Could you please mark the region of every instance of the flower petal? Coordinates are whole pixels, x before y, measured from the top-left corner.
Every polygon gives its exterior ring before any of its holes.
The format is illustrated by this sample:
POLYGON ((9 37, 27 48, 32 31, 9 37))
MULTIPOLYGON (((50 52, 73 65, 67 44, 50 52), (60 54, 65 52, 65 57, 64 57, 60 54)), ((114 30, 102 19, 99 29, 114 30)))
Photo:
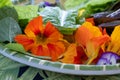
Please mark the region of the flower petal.
POLYGON ((60 55, 65 51, 65 47, 63 43, 61 42, 55 42, 57 43, 52 43, 51 45, 51 43, 47 45, 50 52, 50 56, 51 56, 53 61, 57 60, 60 55))
POLYGON ((75 35, 75 40, 80 44, 84 46, 86 46, 86 44, 93 36, 93 34, 89 31, 90 30, 83 26, 80 26, 76 32, 75 35))
POLYGON ((99 28, 98 27, 93 25, 89 22, 86 22, 81 25, 85 27, 95 36, 93 37, 96 37, 103 35, 102 34, 99 28))
POLYGON ((62 62, 65 63, 74 63, 74 59, 76 55, 77 57, 77 53, 76 44, 70 44, 70 45, 67 49, 65 53, 63 54, 63 58, 59 60, 62 62))
POLYGON ((74 61, 75 64, 85 64, 88 58, 86 54, 85 53, 84 49, 80 46, 75 47, 77 48, 77 56, 75 56, 74 61))
POLYGON ((61 35, 57 28, 53 25, 52 26, 51 22, 48 22, 46 25, 44 32, 44 34, 48 39, 46 40, 50 41, 54 41, 52 42, 62 39, 60 38, 64 38, 63 37, 62 33, 61 35))
POLYGON ((86 54, 88 57, 89 58, 88 63, 89 65, 96 57, 97 59, 98 54, 99 56, 99 51, 102 45, 103 45, 107 42, 110 41, 110 37, 107 35, 102 35, 104 36, 96 37, 94 38, 89 41, 86 46, 87 51, 86 54))
POLYGON ((45 46, 42 45, 38 45, 40 46, 35 46, 32 48, 32 52, 34 55, 41 56, 50 56, 50 53, 48 47, 44 45, 45 46))
POLYGON ((25 29, 25 34, 29 37, 35 37, 35 35, 36 35, 43 32, 43 27, 44 29, 43 25, 42 18, 43 17, 39 16, 30 21, 25 29))
POLYGON ((93 16, 92 18, 88 18, 84 21, 92 23, 92 25, 96 25, 95 24, 93 16))
POLYGON ((34 44, 34 42, 31 38, 30 40, 26 35, 18 35, 15 37, 15 41, 23 45, 26 51, 31 50, 34 44))
POLYGON ((119 55, 120 55, 120 44, 119 46, 120 42, 120 36, 119 38, 120 30, 120 26, 116 26, 111 35, 111 41, 107 48, 107 51, 110 51, 115 53, 119 55))

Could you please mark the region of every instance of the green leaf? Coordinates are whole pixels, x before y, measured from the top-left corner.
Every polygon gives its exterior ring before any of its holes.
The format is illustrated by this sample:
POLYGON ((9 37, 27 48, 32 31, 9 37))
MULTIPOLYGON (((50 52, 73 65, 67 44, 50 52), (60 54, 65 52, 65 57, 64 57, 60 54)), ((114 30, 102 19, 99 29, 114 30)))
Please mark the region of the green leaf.
MULTIPOLYGON (((11 7, 5 6, 1 8, 0 9, 0 20, 7 17, 11 17, 17 21, 18 21, 18 15, 14 7, 11 7)), ((4 1, 5 0, 3 0, 3 1, 4 1)))
POLYGON ((12 4, 11 0, 0 0, 0 8, 4 6, 12 6, 12 4))
POLYGON ((0 80, 17 80, 17 78, 20 66, 21 67, 25 65, 21 64, 20 64, 12 60, 7 58, 4 56, 0 55, 0 80))
POLYGON ((67 80, 65 79, 69 80, 80 80, 80 76, 79 79, 76 75, 77 79, 75 77, 75 76, 70 75, 72 76, 66 74, 58 73, 49 71, 45 71, 46 75, 47 73, 48 78, 43 79, 46 80, 67 80))
POLYGON ((16 68, 23 66, 23 64, 20 64, 4 56, 0 55, 0 71, 13 69, 16 68), (8 65, 9 65, 9 66, 8 67, 8 65))
POLYGON ((41 16, 42 16, 44 20, 45 24, 46 23, 49 21, 51 21, 54 25, 59 26, 60 26, 61 22, 60 24, 60 13, 61 9, 57 7, 52 8, 54 7, 46 7, 39 13, 40 15, 41 16))
POLYGON ((38 14, 38 5, 33 5, 21 6, 17 6, 19 5, 13 7, 16 9, 16 10, 18 14, 19 23, 20 27, 24 28, 30 20, 37 16, 38 14))
POLYGON ((76 10, 70 10, 68 11, 62 10, 58 7, 47 7, 40 12, 39 13, 40 16, 42 16, 45 24, 49 21, 53 22, 51 23, 53 24, 64 34, 73 34, 74 30, 79 26, 76 22, 77 12, 76 10))
POLYGON ((37 15, 38 10, 38 6, 32 5, 29 5, 25 6, 14 6, 14 7, 18 13, 19 19, 31 19, 37 16, 38 14, 37 15))
POLYGON ((61 32, 63 34, 73 35, 73 34, 76 29, 77 28, 68 28, 62 27, 58 27, 58 28, 61 32))
POLYGON ((18 80, 33 80, 37 73, 38 73, 39 69, 34 68, 30 67, 31 68, 27 69, 26 73, 25 71, 23 75, 22 73, 22 75, 19 79, 18 77, 18 80))
POLYGON ((83 3, 87 1, 85 0, 75 0, 77 1, 71 0, 66 0, 66 1, 64 5, 66 9, 69 9, 74 8, 81 5, 83 3))
POLYGON ((18 24, 13 18, 9 17, 5 18, 1 20, 0 21, 0 41, 10 41, 10 42, 14 41, 14 37, 18 34, 21 34, 22 33, 20 28, 18 24))
POLYGON ((77 11, 76 10, 72 10, 66 11, 62 10, 58 7, 47 7, 40 12, 38 13, 42 16, 43 16, 44 21, 46 24, 49 20, 50 21, 57 27, 59 26, 67 28, 74 28, 78 27, 76 23, 77 11))
POLYGON ((92 12, 93 13, 104 11, 109 9, 111 5, 112 6, 115 2, 117 0, 98 0, 100 1, 96 0, 92 0, 90 1, 85 4, 86 10, 88 10, 92 12))
POLYGON ((8 43, 10 44, 6 44, 5 47, 9 48, 9 49, 17 51, 22 53, 26 53, 25 49, 24 48, 21 44, 15 43, 8 43))
POLYGON ((19 72, 19 68, 16 68, 8 70, 0 71, 0 80, 17 80, 18 72, 19 72))

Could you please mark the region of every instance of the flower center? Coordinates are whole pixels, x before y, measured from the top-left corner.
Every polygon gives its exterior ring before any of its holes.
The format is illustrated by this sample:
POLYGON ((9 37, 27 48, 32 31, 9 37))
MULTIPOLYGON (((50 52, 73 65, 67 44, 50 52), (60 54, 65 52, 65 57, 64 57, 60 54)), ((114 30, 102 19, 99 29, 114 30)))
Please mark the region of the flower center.
POLYGON ((40 33, 41 34, 36 35, 36 44, 41 44, 42 42, 42 44, 47 41, 45 40, 47 39, 46 36, 40 33))

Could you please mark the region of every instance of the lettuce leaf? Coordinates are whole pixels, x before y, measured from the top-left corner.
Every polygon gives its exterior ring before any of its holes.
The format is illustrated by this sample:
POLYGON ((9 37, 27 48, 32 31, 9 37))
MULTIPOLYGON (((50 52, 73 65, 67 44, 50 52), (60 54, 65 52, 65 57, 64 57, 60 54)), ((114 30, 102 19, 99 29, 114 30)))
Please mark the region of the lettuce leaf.
POLYGON ((32 5, 22 6, 17 5, 13 7, 16 9, 16 10, 18 14, 19 24, 21 28, 24 28, 30 20, 37 16, 38 14, 38 8, 40 8, 36 5, 32 5))
POLYGON ((31 19, 37 16, 38 8, 38 6, 32 5, 22 6, 16 5, 18 6, 14 6, 14 7, 18 13, 19 20, 20 19, 31 19))
POLYGON ((65 4, 64 2, 65 9, 68 9, 66 10, 74 8, 78 6, 79 8, 80 5, 84 6, 84 2, 89 1, 90 0, 75 0, 77 1, 73 0, 66 0, 65 4))
POLYGON ((115 1, 118 1, 116 0, 75 0, 77 1, 71 0, 67 0, 64 5, 66 9, 70 9, 79 8, 87 8, 92 7, 92 9, 95 9, 100 8, 104 9, 108 7, 110 7, 110 5, 113 5, 115 1), (102 6, 103 6, 103 7, 102 8, 102 6))
POLYGON ((50 21, 57 27, 72 28, 76 28, 77 26, 76 22, 77 12, 76 10, 70 10, 68 11, 62 10, 58 7, 46 7, 45 9, 40 12, 39 11, 39 15, 41 15, 42 16, 45 23, 49 21, 50 21))

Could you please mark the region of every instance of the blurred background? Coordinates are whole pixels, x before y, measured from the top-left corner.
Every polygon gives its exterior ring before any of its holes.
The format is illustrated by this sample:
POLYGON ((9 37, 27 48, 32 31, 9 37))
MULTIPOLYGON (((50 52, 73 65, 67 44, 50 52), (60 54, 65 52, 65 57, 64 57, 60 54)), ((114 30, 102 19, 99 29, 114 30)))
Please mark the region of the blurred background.
POLYGON ((40 7, 51 6, 58 6, 62 8, 63 10, 64 8, 64 4, 66 0, 11 0, 14 5, 39 5, 40 7))
POLYGON ((53 4, 57 2, 60 2, 60 4, 65 4, 63 3, 67 0, 10 0, 16 5, 22 5, 35 4, 40 4, 42 2, 46 2, 53 3, 53 4))

